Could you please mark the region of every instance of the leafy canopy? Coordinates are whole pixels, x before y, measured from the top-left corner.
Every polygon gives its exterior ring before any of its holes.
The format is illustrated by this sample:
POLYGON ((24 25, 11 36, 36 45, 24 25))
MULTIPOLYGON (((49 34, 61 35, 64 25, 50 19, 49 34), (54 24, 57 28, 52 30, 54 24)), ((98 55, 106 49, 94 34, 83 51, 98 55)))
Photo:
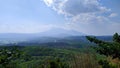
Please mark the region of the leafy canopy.
POLYGON ((104 41, 100 40, 95 37, 87 36, 86 37, 89 41, 94 43, 98 45, 98 46, 95 47, 96 51, 100 54, 107 55, 105 56, 110 56, 114 59, 115 58, 119 58, 120 60, 120 35, 117 33, 116 32, 113 36, 113 41, 109 42, 108 41, 104 41))

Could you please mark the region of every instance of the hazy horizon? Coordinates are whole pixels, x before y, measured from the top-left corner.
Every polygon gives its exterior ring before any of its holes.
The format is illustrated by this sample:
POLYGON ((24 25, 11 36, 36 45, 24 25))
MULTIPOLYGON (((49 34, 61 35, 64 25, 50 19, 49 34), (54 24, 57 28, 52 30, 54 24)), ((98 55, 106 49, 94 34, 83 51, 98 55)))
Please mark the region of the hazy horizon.
MULTIPOLYGON (((51 34, 53 34, 53 35, 51 35, 53 38, 54 35, 55 33, 57 35, 61 35, 68 34, 69 37, 71 34, 71 37, 73 33, 75 37, 76 36, 85 36, 89 35, 93 36, 91 35, 96 36, 111 36, 116 33, 110 34, 103 34, 99 35, 91 34, 86 34, 79 31, 69 29, 59 28, 52 28, 54 29, 50 29, 45 31, 32 33, 26 33, 22 32, 24 33, 20 32, 21 33, 17 32, 6 32, 0 33, 0 35, 3 35, 4 33, 4 36, 11 34, 9 35, 37 35, 35 34, 39 35, 37 34, 41 35, 41 34, 45 36, 43 37, 48 36, 46 34, 50 35, 51 34)), ((49 37, 50 37, 51 36, 49 36, 49 37)))

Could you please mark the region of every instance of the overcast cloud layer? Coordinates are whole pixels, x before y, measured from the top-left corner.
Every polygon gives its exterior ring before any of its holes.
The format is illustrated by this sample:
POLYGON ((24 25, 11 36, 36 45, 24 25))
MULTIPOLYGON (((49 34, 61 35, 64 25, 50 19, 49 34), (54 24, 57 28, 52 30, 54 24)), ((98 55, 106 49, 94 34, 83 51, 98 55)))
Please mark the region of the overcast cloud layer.
POLYGON ((56 11, 59 15, 60 14, 64 15, 70 26, 69 28, 70 28, 86 33, 91 34, 95 34, 99 35, 99 33, 104 34, 111 34, 115 32, 120 32, 119 29, 120 25, 119 23, 112 20, 111 18, 116 17, 117 15, 117 13, 112 12, 112 10, 111 9, 106 7, 102 5, 101 6, 100 0, 44 0, 45 4, 49 7, 56 11), (107 14, 107 15, 104 14, 108 13, 107 14))

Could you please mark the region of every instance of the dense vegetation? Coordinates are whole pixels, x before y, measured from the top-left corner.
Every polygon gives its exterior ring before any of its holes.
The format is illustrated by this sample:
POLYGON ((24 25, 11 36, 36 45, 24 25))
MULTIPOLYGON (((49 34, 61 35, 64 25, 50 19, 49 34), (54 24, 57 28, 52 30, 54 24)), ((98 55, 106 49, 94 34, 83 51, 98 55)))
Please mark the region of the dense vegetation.
MULTIPOLYGON (((113 41, 107 38, 104 38, 105 39, 104 41, 100 40, 99 39, 104 39, 100 37, 95 37, 87 36, 87 39, 92 42, 94 42, 94 43, 78 41, 81 39, 74 38, 74 40, 69 40, 64 39, 64 41, 60 40, 59 42, 49 42, 40 44, 36 44, 32 43, 32 45, 28 46, 30 43, 29 44, 25 43, 21 43, 14 45, 15 44, 9 44, 9 46, 0 46, 0 68, 102 68, 100 67, 107 68, 119 68, 119 60, 120 54, 119 50, 120 42, 120 37, 116 32, 113 37, 113 41), (26 46, 21 46, 21 44, 23 45, 24 44, 26 46), (97 45, 93 44, 96 43, 97 45), (106 39, 108 40, 106 41, 105 41, 106 39), (100 38, 98 39, 96 38, 100 38)), ((84 41, 86 41, 85 39, 84 41)))
MULTIPOLYGON (((54 49, 49 48, 45 48, 37 46, 34 47, 34 46, 27 47, 15 46, 10 47, 12 46, 8 47, 2 47, 0 53, 0 67, 3 68, 42 68, 47 66, 47 68, 49 67, 51 68, 55 68, 54 66, 60 67, 59 66, 63 67, 65 64, 66 63, 61 63, 61 60, 55 55, 53 54, 56 54, 56 50, 54 49), (53 57, 56 56, 56 58, 53 57)), ((64 56, 63 54, 62 56, 64 56)))
POLYGON ((92 49, 80 48, 55 48, 43 46, 1 46, 0 50, 1 48, 0 54, 1 52, 0 59, 0 68, 80 68, 78 67, 87 68, 95 68, 99 66, 96 60, 97 59, 95 54, 93 50, 92 49), (3 54, 4 53, 6 54, 3 54))
POLYGON ((94 47, 99 54, 104 55, 108 58, 107 59, 101 60, 100 59, 99 64, 101 64, 103 68, 120 68, 120 35, 117 34, 119 33, 115 33, 113 36, 113 41, 111 42, 104 41, 100 40, 95 37, 93 37, 87 36, 87 38, 90 42, 94 42, 95 43, 99 45, 95 47, 94 47))

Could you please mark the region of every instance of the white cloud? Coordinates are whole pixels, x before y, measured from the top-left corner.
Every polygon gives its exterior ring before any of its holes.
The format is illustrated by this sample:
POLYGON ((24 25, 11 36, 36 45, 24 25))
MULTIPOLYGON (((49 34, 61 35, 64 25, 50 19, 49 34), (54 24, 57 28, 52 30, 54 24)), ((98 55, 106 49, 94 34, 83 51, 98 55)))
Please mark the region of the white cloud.
POLYGON ((115 17, 119 14, 115 13, 112 13, 108 16, 111 17, 115 17))
POLYGON ((49 6, 51 6, 53 2, 53 0, 44 0, 45 4, 49 6))
POLYGON ((104 23, 109 21, 108 18, 107 18, 103 16, 98 16, 94 14, 88 14, 90 13, 86 14, 81 14, 74 16, 71 18, 72 22, 77 23, 78 22, 84 24, 93 24, 91 23, 95 24, 100 23, 104 23))
POLYGON ((75 22, 79 21, 77 22, 83 22, 81 23, 85 22, 86 23, 87 22, 88 23, 94 19, 96 20, 97 19, 98 21, 96 22, 100 23, 98 22, 102 22, 101 19, 102 19, 106 18, 104 16, 100 16, 105 12, 107 12, 111 10, 101 5, 100 4, 98 0, 44 0, 45 4, 53 9, 59 13, 65 15, 65 17, 71 19, 71 21, 75 22), (87 21, 86 19, 87 16, 87 21), (100 19, 99 21, 98 19, 100 19))
POLYGON ((52 9, 56 11, 60 14, 63 14, 70 24, 65 28, 68 28, 72 29, 88 34, 94 34, 98 35, 113 34, 114 32, 118 32, 120 33, 119 29, 120 25, 119 23, 115 23, 111 18, 110 20, 110 17, 114 17, 118 15, 116 13, 112 13, 112 10, 104 6, 102 6, 100 2, 98 1, 100 0, 44 0, 44 2, 45 2, 47 6, 51 7, 52 9), (111 14, 107 16, 106 14, 105 16, 106 13, 111 14))
POLYGON ((99 0, 44 0, 45 4, 50 7, 51 7, 58 12, 61 12, 61 14, 65 14, 70 15, 68 14, 72 15, 76 15, 82 13, 86 13, 101 12, 109 11, 111 10, 106 8, 106 7, 99 5, 101 4, 97 1, 99 0))

